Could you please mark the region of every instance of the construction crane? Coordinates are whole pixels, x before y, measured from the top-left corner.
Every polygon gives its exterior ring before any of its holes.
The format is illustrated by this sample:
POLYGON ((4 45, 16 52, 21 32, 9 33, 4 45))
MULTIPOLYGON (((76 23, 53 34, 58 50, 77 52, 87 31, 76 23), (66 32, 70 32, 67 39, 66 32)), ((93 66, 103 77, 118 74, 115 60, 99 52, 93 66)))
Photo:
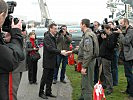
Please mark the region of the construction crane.
POLYGON ((48 7, 46 3, 46 0, 38 0, 39 5, 41 13, 41 25, 44 25, 44 27, 48 27, 48 26, 51 22, 51 20, 49 12, 48 7))

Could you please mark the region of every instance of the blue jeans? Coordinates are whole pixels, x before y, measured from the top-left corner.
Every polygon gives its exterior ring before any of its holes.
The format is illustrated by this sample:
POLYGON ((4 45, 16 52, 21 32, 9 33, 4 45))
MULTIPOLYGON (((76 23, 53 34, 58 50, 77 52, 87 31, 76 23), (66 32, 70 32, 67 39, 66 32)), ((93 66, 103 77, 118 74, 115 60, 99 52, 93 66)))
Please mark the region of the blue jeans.
POLYGON ((127 88, 126 92, 132 96, 133 98, 133 60, 129 61, 124 61, 124 64, 125 76, 127 79, 127 88))
POLYGON ((114 51, 113 58, 111 64, 111 69, 113 80, 113 86, 117 86, 118 84, 118 62, 119 56, 119 52, 117 48, 115 48, 114 51))
POLYGON ((57 80, 58 76, 58 73, 61 62, 62 62, 62 66, 61 70, 60 79, 62 82, 65 78, 66 66, 68 63, 68 56, 58 55, 57 56, 57 65, 55 69, 54 70, 54 80, 57 80))

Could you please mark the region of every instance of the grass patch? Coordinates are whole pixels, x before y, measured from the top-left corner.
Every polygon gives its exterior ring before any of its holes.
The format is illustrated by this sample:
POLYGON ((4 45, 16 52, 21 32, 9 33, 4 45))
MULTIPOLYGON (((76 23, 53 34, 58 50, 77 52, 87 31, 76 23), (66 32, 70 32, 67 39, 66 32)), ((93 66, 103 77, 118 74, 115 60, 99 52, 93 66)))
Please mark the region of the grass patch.
MULTIPOLYGON (((111 95, 107 96, 106 97, 107 100, 128 100, 128 95, 120 93, 122 92, 120 91, 124 91, 126 90, 127 82, 126 84, 126 79, 124 73, 124 68, 123 66, 119 66, 119 70, 118 68, 119 72, 119 82, 118 86, 115 86, 114 89, 113 93, 111 95)), ((71 82, 72 88, 73 86, 73 91, 72 96, 73 100, 78 100, 80 96, 81 90, 81 84, 80 86, 81 82, 81 74, 75 71, 75 70, 74 66, 67 66, 67 68, 66 73, 68 77, 71 82)))

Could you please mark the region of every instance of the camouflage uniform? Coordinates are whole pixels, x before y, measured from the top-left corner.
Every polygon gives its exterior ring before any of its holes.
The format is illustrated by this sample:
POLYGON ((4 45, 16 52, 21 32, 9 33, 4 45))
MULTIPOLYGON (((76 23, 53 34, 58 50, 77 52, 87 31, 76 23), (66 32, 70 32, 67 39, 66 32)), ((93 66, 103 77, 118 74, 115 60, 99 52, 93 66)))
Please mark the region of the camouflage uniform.
MULTIPOLYGON (((97 44, 98 45, 98 40, 97 39, 95 34, 89 29, 88 28, 84 34, 83 33, 82 39, 79 46, 78 62, 81 62, 82 63, 82 67, 86 69, 86 73, 87 73, 86 75, 82 75, 81 86, 81 95, 84 99, 85 100, 92 100, 93 98, 93 91, 94 75, 94 68, 96 60, 96 58, 94 56, 94 44, 93 46, 94 38, 92 37, 95 37, 95 40, 97 44)), ((98 51, 99 50, 99 46, 98 46, 97 47, 98 51)))

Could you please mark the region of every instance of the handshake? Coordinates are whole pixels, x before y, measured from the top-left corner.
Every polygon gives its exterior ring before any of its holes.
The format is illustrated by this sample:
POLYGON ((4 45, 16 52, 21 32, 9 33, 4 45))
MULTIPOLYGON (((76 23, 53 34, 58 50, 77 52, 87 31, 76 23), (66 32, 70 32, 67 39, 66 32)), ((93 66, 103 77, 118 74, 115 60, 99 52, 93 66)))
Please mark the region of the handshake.
POLYGON ((61 54, 65 56, 67 56, 73 53, 72 52, 72 51, 61 50, 61 54))

